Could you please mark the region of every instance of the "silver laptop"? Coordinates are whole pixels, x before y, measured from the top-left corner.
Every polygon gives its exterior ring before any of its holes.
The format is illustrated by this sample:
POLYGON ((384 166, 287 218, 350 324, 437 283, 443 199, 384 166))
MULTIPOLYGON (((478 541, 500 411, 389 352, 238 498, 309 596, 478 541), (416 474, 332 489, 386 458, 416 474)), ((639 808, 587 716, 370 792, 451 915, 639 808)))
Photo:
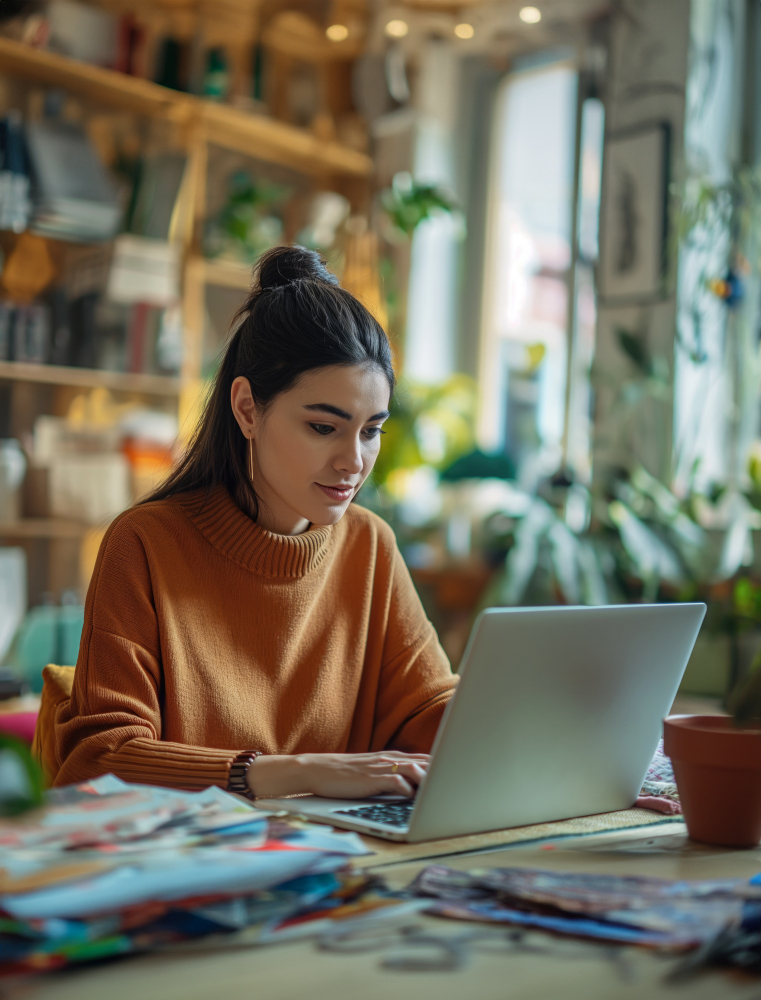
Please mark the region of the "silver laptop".
POLYGON ((686 604, 589 607, 488 609, 477 618, 463 659, 460 685, 445 711, 433 748, 430 768, 413 801, 385 796, 362 800, 338 800, 310 796, 256 801, 261 808, 286 810, 314 820, 392 840, 415 842, 513 827, 628 808, 635 801, 661 735, 661 721, 670 710, 705 614, 705 604, 686 604))

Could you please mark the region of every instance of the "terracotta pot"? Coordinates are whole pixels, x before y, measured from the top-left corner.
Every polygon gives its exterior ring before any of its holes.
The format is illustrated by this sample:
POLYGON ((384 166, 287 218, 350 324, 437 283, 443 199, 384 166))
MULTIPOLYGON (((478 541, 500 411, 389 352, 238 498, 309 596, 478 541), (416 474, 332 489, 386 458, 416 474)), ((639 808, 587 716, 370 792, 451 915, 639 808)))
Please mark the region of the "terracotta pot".
POLYGON ((667 717, 664 724, 664 753, 671 758, 684 816, 690 838, 705 843, 742 848, 756 846, 761 840, 761 729, 736 729, 731 718, 718 716, 686 716, 667 717))

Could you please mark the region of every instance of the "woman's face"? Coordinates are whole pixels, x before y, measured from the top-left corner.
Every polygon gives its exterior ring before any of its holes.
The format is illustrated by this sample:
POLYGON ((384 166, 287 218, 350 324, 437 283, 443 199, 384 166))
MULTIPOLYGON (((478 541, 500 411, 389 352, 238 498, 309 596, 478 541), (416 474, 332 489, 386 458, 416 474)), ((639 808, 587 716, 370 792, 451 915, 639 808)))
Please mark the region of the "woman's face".
POLYGON ((386 376, 372 365, 329 366, 307 373, 293 388, 281 394, 261 413, 255 408, 247 378, 239 377, 233 383, 231 401, 236 419, 244 435, 253 439, 253 484, 261 503, 259 523, 268 530, 284 534, 295 534, 306 530, 310 523, 319 526, 337 523, 372 469, 379 451, 382 425, 388 416, 390 391, 386 376))

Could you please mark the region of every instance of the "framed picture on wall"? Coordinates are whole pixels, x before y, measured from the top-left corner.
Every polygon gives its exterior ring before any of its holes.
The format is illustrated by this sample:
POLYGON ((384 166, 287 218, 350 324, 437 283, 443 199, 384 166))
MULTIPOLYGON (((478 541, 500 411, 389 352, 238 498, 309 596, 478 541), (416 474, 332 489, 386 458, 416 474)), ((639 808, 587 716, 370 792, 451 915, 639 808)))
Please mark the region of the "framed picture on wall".
POLYGON ((605 140, 600 228, 600 254, 598 276, 598 295, 607 303, 635 303, 655 300, 665 295, 666 256, 668 221, 668 193, 670 169, 670 128, 667 122, 644 124, 628 130, 610 134, 605 140))

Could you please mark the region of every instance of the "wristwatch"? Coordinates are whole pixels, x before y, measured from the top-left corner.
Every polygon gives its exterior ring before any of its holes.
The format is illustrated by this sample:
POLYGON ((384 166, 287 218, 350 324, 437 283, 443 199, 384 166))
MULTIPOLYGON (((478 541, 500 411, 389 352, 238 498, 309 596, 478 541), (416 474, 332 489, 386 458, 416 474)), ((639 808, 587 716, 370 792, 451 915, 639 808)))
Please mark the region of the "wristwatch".
POLYGON ((258 751, 243 751, 236 756, 231 765, 228 780, 227 791, 232 793, 241 795, 253 800, 255 797, 248 784, 247 779, 248 770, 253 763, 262 753, 258 751))

